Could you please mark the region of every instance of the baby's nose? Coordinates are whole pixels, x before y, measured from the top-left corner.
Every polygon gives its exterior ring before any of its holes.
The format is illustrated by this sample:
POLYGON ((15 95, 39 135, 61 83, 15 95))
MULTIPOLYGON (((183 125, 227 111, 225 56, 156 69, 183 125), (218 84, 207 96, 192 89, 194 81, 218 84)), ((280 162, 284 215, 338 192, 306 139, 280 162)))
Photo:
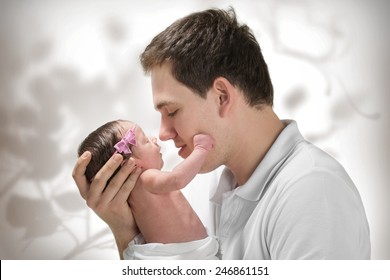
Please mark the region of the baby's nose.
POLYGON ((159 144, 156 142, 158 141, 156 137, 152 137, 150 138, 152 142, 153 143, 159 147, 161 148, 159 144))

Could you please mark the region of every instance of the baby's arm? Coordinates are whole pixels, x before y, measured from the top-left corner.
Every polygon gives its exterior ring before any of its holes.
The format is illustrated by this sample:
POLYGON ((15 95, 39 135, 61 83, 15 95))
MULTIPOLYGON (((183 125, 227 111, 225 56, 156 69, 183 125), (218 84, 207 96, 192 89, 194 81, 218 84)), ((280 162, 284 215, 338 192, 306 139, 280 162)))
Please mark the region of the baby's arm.
POLYGON ((165 172, 160 170, 154 169, 145 170, 142 174, 140 178, 142 181, 142 185, 148 190, 153 193, 164 193, 184 188, 196 175, 200 170, 205 160, 208 153, 213 148, 213 140, 210 136, 203 134, 199 134, 194 136, 193 140, 194 144, 194 150, 187 158, 180 163, 171 171, 165 172))

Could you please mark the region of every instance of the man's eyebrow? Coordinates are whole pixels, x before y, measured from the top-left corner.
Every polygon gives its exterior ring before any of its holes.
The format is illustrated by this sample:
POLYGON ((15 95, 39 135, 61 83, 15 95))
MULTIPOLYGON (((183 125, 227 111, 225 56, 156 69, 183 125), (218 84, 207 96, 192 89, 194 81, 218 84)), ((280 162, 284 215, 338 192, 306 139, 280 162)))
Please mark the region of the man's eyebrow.
POLYGON ((160 110, 164 107, 170 105, 176 104, 176 102, 170 101, 162 101, 158 103, 157 103, 155 107, 155 109, 159 111, 160 110))

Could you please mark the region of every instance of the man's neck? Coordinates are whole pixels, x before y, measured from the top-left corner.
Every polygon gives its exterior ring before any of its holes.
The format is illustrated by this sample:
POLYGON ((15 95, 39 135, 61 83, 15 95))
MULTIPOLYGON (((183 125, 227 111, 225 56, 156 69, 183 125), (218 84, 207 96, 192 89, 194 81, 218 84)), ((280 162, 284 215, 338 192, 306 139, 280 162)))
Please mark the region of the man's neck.
POLYGON ((260 110, 253 110, 248 112, 240 125, 236 125, 234 145, 234 153, 232 153, 226 165, 234 174, 238 184, 238 186, 243 185, 250 177, 262 160, 277 138, 285 126, 273 111, 271 107, 266 107, 260 110))

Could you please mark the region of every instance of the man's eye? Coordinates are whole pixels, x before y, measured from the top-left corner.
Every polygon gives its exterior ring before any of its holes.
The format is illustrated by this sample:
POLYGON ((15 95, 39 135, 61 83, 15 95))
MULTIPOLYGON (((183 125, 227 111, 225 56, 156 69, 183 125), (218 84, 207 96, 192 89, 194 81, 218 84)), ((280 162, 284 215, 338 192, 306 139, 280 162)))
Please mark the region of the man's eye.
POLYGON ((175 110, 175 111, 168 113, 168 117, 172 117, 175 116, 178 110, 175 110))

